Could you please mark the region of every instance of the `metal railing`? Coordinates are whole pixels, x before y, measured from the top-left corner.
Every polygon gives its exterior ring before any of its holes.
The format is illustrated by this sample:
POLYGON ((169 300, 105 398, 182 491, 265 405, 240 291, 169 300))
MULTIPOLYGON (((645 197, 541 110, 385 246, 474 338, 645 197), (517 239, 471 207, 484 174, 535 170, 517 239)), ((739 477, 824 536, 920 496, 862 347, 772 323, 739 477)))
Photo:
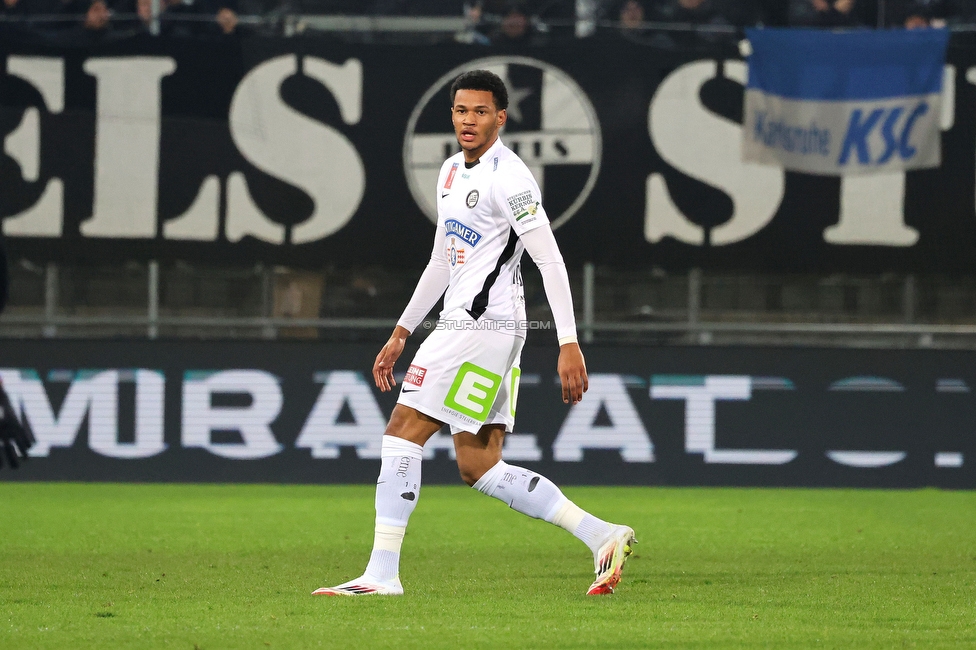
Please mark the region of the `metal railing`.
MULTIPOLYGON (((667 301, 659 298, 654 305, 645 304, 650 284, 637 276, 620 280, 613 269, 604 269, 602 281, 594 264, 585 264, 579 273, 573 273, 577 298, 578 329, 583 343, 601 342, 706 344, 769 343, 804 345, 976 348, 976 307, 967 302, 953 314, 959 322, 917 322, 919 283, 912 274, 886 285, 897 303, 859 318, 851 311, 816 311, 816 307, 775 313, 726 305, 736 286, 749 286, 750 278, 706 278, 701 269, 693 269, 685 276, 669 276, 669 283, 686 283, 667 301), (611 291, 624 289, 641 295, 615 311, 607 305, 611 291), (845 319, 849 322, 818 322, 802 318, 813 311, 817 319, 845 319)), ((346 315, 307 317, 275 313, 274 270, 264 266, 241 272, 250 276, 255 295, 250 314, 222 314, 214 307, 207 313, 178 313, 180 308, 162 304, 162 273, 158 262, 152 260, 132 278, 144 278, 144 300, 136 304, 61 304, 62 274, 55 263, 31 272, 43 276, 43 296, 28 305, 14 303, 0 319, 0 336, 36 338, 127 336, 154 339, 165 337, 273 339, 283 337, 383 339, 396 324, 396 313, 406 302, 413 285, 404 279, 402 290, 380 315, 365 315, 369 310, 357 308, 355 297, 346 301, 353 305, 346 315), (84 313, 65 313, 73 309, 84 313)), ((526 287, 531 318, 551 319, 541 284, 529 276, 526 287)), ((342 289, 340 281, 316 290, 325 295, 342 289)), ((184 277, 203 278, 208 271, 191 268, 184 277)), ((950 295, 968 295, 968 285, 954 288, 950 295)), ((417 333, 433 330, 431 319, 417 333)), ((205 304, 183 311, 207 311, 205 304)), ((771 281, 756 275, 755 281, 771 281)), ((820 278, 820 287, 830 283, 820 278)))
MULTIPOLYGON (((317 14, 292 10, 286 3, 264 14, 236 14, 238 25, 293 36, 311 31, 335 34, 387 34, 414 35, 425 34, 447 36, 459 34, 481 27, 494 27, 502 22, 502 16, 484 13, 477 22, 464 15, 424 16, 317 14)), ((650 21, 624 25, 621 21, 602 17, 581 16, 576 18, 530 18, 532 30, 543 33, 557 30, 578 37, 593 35, 597 30, 614 31, 626 35, 645 33, 683 33, 730 37, 740 36, 747 25, 650 21)), ((160 35, 162 24, 193 24, 216 23, 215 15, 199 14, 184 14, 169 15, 162 11, 160 0, 153 0, 153 16, 144 23, 136 13, 112 13, 109 23, 134 28, 142 23, 149 34, 160 35)), ((34 15, 0 14, 0 25, 19 25, 39 29, 84 23, 84 14, 38 14, 34 15)), ((948 24, 949 31, 963 33, 976 32, 976 23, 963 21, 948 24)), ((883 0, 879 0, 879 26, 884 24, 886 13, 883 0)))

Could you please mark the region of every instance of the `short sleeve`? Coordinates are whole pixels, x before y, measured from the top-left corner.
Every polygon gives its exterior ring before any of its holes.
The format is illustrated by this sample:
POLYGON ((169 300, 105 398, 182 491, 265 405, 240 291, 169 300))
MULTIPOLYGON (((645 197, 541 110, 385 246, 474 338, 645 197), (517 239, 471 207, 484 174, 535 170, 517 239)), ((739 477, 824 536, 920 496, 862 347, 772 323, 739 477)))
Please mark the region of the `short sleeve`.
POLYGON ((493 186, 492 192, 496 207, 506 218, 518 236, 550 222, 542 205, 540 188, 524 164, 518 164, 502 173, 493 186))

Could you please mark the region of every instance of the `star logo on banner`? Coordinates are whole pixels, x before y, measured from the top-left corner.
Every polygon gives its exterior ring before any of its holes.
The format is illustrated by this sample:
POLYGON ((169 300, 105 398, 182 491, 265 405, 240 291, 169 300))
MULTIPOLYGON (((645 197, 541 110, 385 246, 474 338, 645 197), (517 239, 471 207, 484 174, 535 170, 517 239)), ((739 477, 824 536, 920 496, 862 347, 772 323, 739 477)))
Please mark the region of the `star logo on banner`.
MULTIPOLYGON (((602 140, 600 123, 585 91, 563 70, 545 62, 520 56, 493 56, 472 60, 446 72, 426 91, 412 112, 405 132, 403 154, 408 185, 417 204, 433 224, 437 222, 437 203, 443 199, 437 192, 447 193, 449 187, 438 188, 438 179, 445 159, 461 151, 456 135, 445 118, 443 108, 437 102, 461 72, 479 69, 488 70, 499 76, 509 88, 508 114, 511 118, 511 128, 500 129, 504 144, 521 157, 543 192, 548 171, 572 168, 575 181, 562 184, 558 210, 554 209, 548 214, 554 230, 575 215, 592 191, 601 167, 602 140), (520 80, 520 87, 511 83, 513 78, 520 80)), ((464 258, 459 256, 455 263, 460 263, 464 258)))
POLYGON ((532 88, 519 88, 513 87, 506 74, 505 82, 506 86, 511 88, 509 95, 509 100, 508 115, 515 121, 520 123, 524 121, 520 106, 521 102, 533 94, 532 88))

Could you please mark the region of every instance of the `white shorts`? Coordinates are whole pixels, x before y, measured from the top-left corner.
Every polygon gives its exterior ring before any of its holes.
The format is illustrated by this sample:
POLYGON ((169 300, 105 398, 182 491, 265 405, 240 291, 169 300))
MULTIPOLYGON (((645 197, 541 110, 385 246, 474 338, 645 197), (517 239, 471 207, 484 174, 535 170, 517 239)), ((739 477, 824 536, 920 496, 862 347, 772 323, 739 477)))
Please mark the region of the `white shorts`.
POLYGON ((450 426, 452 435, 462 431, 477 433, 484 424, 504 424, 507 433, 513 430, 520 372, 519 365, 524 338, 493 330, 443 330, 437 329, 421 345, 402 382, 398 403, 412 408, 450 426))

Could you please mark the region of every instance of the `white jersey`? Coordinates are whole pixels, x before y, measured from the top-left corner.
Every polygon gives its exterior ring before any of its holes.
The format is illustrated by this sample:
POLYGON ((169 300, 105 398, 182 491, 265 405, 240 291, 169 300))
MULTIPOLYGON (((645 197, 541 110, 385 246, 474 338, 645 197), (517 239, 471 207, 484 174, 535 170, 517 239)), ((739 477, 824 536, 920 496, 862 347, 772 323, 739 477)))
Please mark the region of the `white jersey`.
MULTIPOLYGON (((519 236, 549 222, 541 201, 540 188, 523 161, 502 143, 499 137, 474 166, 468 167, 461 151, 445 161, 438 176, 438 232, 444 232, 444 252, 451 268, 449 285, 444 296, 444 308, 440 315, 441 320, 461 320, 465 319, 525 322, 524 296, 519 264, 524 248, 519 236)), ((507 327, 502 329, 524 337, 524 325, 514 329, 507 327)))

